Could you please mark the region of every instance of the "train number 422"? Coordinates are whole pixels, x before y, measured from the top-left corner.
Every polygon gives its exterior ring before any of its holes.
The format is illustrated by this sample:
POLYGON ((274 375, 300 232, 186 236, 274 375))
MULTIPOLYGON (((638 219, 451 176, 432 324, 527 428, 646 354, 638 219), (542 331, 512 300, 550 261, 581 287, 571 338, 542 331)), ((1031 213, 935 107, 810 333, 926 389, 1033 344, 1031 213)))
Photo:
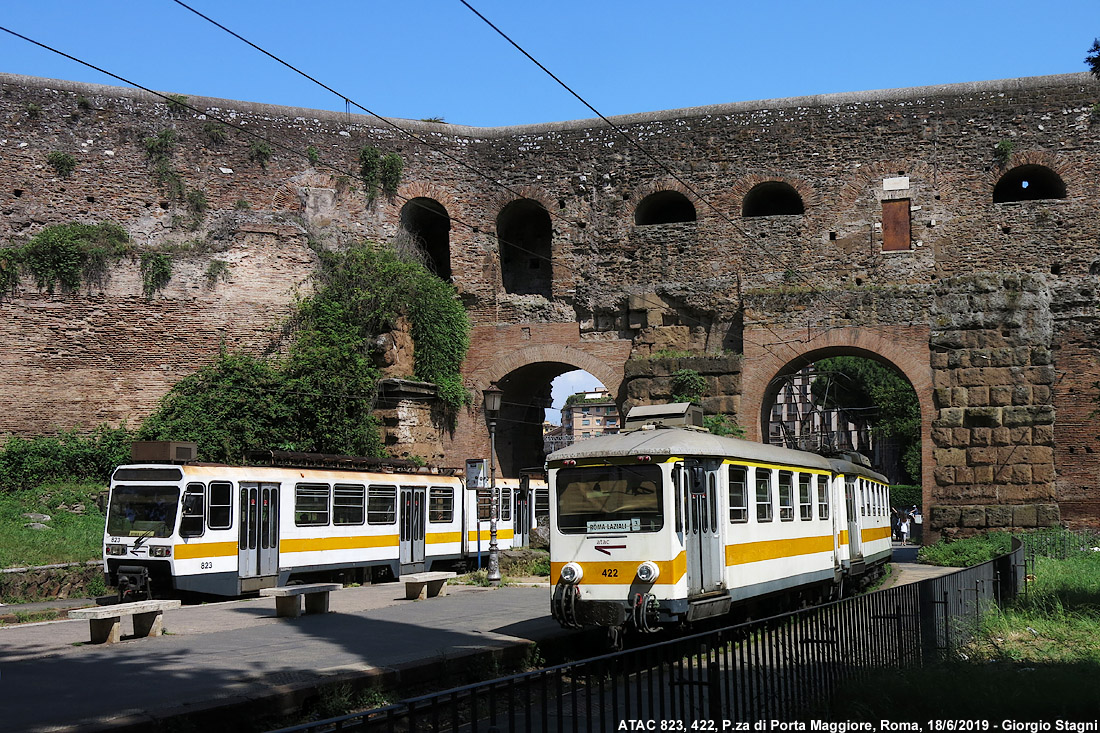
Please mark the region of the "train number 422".
POLYGON ((602 571, 602 574, 604 577, 615 578, 619 577, 618 569, 612 568, 607 568, 602 571))

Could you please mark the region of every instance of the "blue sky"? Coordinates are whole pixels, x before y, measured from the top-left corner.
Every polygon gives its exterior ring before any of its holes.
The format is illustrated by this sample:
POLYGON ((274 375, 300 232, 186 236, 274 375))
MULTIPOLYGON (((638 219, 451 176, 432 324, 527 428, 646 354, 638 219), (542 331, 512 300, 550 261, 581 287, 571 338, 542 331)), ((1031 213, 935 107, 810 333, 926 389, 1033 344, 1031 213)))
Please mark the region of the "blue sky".
MULTIPOLYGON (((790 0, 779 2, 631 0, 525 2, 514 0, 467 0, 478 10, 606 116, 750 100, 1079 72, 1093 38, 1100 35, 1099 0, 1001 1, 842 2, 790 0)), ((343 111, 346 97, 384 116, 414 119, 441 117, 452 123, 493 127, 593 117, 591 113, 457 0, 422 0, 414 2, 332 0, 319 4, 273 0, 192 0, 188 4, 335 89, 340 97, 301 77, 170 0, 7 0, 0 14, 1 25, 150 88, 166 92, 343 111)), ((118 85, 117 81, 0 32, 0 72, 118 85)), ((557 408, 568 394, 599 385, 592 376, 578 371, 556 379, 553 392, 557 408)))
MULTIPOLYGON (((1100 2, 938 1, 878 3, 787 0, 781 3, 699 1, 674 4, 666 0, 517 2, 513 0, 468 1, 606 115, 790 96, 971 81, 1084 71, 1083 58, 1100 28, 1100 2)), ((335 0, 321 4, 272 0, 193 0, 191 5, 381 115, 408 118, 442 117, 452 123, 493 126, 585 118, 593 115, 456 0, 422 0, 417 3, 335 0)), ((314 85, 169 0, 8 0, 0 14, 0 24, 152 88, 171 92, 343 111, 344 100, 314 85)), ((111 79, 0 33, 0 72, 114 84, 111 79)))

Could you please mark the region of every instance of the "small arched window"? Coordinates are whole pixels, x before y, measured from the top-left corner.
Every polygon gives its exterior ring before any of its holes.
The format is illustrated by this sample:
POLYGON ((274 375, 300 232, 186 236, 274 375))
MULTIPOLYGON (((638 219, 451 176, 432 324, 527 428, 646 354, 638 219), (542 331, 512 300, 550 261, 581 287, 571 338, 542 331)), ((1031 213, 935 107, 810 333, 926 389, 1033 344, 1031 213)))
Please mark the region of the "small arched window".
POLYGON ((785 215, 799 215, 804 214, 804 206, 801 196, 791 185, 781 181, 768 181, 756 185, 747 193, 743 201, 742 217, 755 217, 785 215))
POLYGON ((660 191, 647 196, 640 202, 635 210, 634 216, 636 225, 647 225, 692 222, 697 220, 696 209, 690 200, 682 193, 675 191, 660 191))
POLYGON ((511 202, 502 209, 497 220, 497 230, 499 239, 502 282, 506 292, 513 294, 538 294, 550 299, 552 295, 552 223, 548 212, 539 202, 532 199, 519 199, 511 202))
POLYGON ((439 278, 447 280, 452 276, 449 247, 449 233, 451 226, 448 212, 438 201, 425 197, 417 197, 408 201, 401 210, 400 219, 401 228, 415 241, 417 247, 426 259, 428 265, 439 278))
POLYGON ((1066 186, 1058 174, 1043 165, 1025 164, 1011 169, 1002 176, 993 189, 993 203, 1000 203, 1047 199, 1066 199, 1066 186))

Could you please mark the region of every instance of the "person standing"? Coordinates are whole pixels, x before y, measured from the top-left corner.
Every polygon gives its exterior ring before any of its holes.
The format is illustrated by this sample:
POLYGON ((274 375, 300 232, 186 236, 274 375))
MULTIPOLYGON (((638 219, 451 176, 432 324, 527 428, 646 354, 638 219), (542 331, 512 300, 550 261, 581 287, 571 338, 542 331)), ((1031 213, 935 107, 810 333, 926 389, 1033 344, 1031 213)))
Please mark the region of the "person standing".
POLYGON ((907 513, 900 516, 899 521, 899 532, 903 545, 908 545, 911 517, 907 513))

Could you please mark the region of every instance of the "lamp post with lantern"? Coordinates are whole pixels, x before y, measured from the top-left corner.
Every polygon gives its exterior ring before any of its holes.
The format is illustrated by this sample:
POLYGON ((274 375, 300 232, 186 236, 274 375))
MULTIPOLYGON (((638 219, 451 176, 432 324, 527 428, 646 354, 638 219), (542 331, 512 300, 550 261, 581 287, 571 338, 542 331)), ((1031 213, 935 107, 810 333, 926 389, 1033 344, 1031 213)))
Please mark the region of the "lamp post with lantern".
POLYGON ((501 406, 503 392, 494 381, 483 392, 484 401, 483 406, 489 420, 490 438, 490 481, 491 501, 489 558, 487 579, 494 584, 499 584, 501 579, 497 538, 497 525, 499 513, 499 498, 495 480, 495 432, 497 415, 501 406))

